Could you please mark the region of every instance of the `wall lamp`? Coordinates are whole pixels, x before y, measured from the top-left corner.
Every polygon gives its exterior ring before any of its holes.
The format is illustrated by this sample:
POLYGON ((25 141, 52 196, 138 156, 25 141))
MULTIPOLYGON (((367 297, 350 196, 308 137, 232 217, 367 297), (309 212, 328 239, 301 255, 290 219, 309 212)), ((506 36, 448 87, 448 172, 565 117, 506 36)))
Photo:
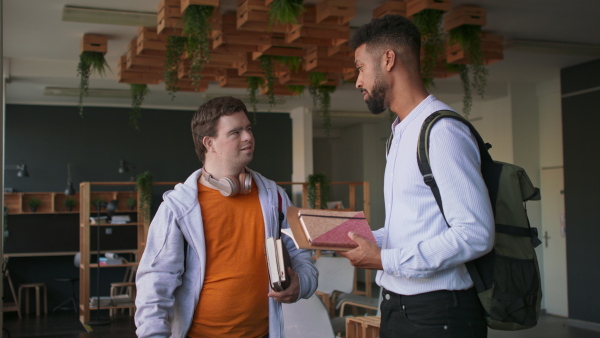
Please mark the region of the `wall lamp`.
POLYGON ((18 170, 17 175, 19 177, 29 177, 29 174, 27 170, 27 165, 25 164, 21 164, 17 165, 5 165, 4 169, 9 169, 18 170))

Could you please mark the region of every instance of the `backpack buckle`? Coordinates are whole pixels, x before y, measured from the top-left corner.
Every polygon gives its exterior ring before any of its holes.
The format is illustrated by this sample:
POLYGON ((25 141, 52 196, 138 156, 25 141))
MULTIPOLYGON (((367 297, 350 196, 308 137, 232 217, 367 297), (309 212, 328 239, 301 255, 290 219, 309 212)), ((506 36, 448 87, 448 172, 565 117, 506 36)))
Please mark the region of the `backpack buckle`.
POLYGON ((434 180, 433 174, 431 173, 429 174, 423 175, 423 177, 425 184, 430 185, 434 180))

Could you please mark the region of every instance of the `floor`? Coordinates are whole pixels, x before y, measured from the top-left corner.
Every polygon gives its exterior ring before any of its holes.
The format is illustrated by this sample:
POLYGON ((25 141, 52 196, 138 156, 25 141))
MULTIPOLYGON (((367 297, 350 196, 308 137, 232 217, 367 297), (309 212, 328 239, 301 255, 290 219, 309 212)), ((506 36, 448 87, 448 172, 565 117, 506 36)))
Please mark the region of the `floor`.
MULTIPOLYGON (((69 338, 107 337, 116 338, 135 338, 135 326, 132 318, 127 315, 120 315, 112 319, 108 325, 93 326, 91 332, 87 332, 83 325, 78 321, 76 315, 72 312, 61 312, 38 317, 31 314, 20 320, 16 314, 6 313, 4 317, 4 327, 3 338, 30 337, 69 338)), ((596 338, 600 338, 600 332, 594 332, 567 326, 565 318, 546 315, 542 315, 536 327, 531 329, 513 332, 489 331, 488 338, 596 338)))

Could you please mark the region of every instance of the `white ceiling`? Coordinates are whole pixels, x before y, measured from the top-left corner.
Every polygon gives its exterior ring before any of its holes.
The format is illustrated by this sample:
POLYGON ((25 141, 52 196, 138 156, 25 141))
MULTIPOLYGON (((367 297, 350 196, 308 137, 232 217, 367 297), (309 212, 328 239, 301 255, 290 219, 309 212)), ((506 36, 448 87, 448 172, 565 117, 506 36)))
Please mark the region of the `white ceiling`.
MULTIPOLYGON (((117 59, 126 52, 128 42, 136 36, 137 27, 67 22, 61 20, 62 10, 65 5, 148 12, 156 12, 159 0, 3 0, 2 16, 3 30, 3 51, 8 82, 6 86, 6 104, 21 104, 77 105, 78 97, 43 96, 45 87, 78 87, 77 68, 80 39, 84 33, 97 33, 109 36, 107 60, 112 70, 103 79, 94 74, 90 81, 90 88, 114 89, 128 89, 128 85, 116 83, 117 59)), ((557 78, 561 68, 579 64, 600 57, 600 31, 593 28, 600 12, 600 0, 452 0, 452 5, 470 4, 482 6, 487 10, 487 24, 483 29, 504 35, 506 45, 504 60, 489 66, 490 74, 486 99, 507 95, 508 82, 537 82, 557 78)), ((144 108, 164 108, 178 110, 194 110, 204 102, 206 95, 245 95, 245 89, 222 89, 215 83, 204 93, 178 93, 173 101, 165 91, 163 84, 150 86, 151 91, 144 103, 144 108)), ((367 112, 362 98, 350 83, 338 87, 332 98, 332 111, 367 112)), ((437 88, 433 92, 440 98, 449 102, 461 101, 462 91, 458 76, 436 81, 437 88)), ((351 26, 359 26, 370 21, 372 10, 385 0, 357 0, 357 17, 351 21, 351 26)), ((101 106, 130 107, 130 100, 126 98, 99 98, 89 97, 85 99, 85 106, 101 106)), ((283 98, 284 102, 272 108, 271 111, 287 111, 301 105, 312 106, 312 101, 307 93, 303 98, 283 98)), ((340 118, 333 121, 337 128, 363 120, 352 117, 340 118)), ((221 0, 222 10, 234 9, 236 0, 221 0)), ((259 106, 259 110, 267 110, 269 106, 259 106)), ((305 0, 307 4, 317 0, 305 0)))

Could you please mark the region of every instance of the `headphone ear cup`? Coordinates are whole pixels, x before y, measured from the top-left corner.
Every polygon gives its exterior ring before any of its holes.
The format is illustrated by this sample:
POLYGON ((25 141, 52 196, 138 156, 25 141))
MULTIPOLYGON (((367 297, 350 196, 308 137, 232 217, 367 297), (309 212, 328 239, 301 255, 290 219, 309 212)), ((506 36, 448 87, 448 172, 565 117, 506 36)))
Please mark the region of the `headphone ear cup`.
POLYGON ((251 192, 252 184, 252 175, 249 173, 244 172, 239 175, 239 181, 241 186, 240 189, 240 193, 243 194, 247 194, 251 192))
POLYGON ((240 189, 239 184, 235 178, 231 176, 226 176, 221 179, 218 181, 222 184, 230 188, 230 192, 219 189, 222 195, 227 197, 231 197, 236 195, 238 194, 240 189))

